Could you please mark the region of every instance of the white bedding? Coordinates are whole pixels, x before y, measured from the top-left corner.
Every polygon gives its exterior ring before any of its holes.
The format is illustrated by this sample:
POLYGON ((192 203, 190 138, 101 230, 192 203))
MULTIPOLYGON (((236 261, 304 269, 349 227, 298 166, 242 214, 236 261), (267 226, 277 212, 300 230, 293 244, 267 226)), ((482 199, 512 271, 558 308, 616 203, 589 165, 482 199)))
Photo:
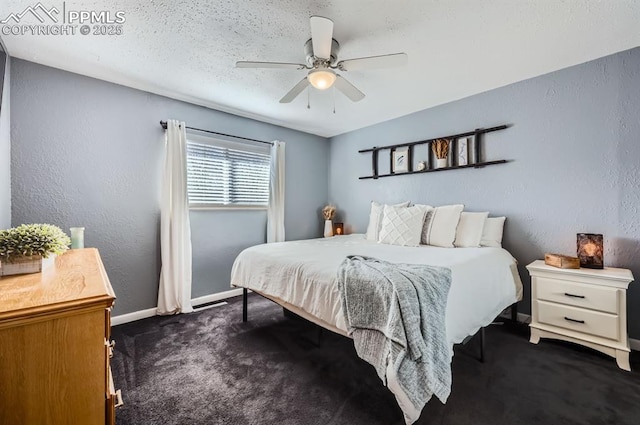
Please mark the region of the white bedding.
POLYGON ((490 324, 502 310, 522 298, 522 285, 518 273, 515 259, 503 248, 442 248, 430 246, 408 247, 381 244, 368 240, 361 233, 329 238, 295 241, 260 245, 249 248, 240 253, 234 263, 231 276, 231 285, 254 290, 286 306, 290 304, 306 314, 302 315, 326 327, 346 335, 347 329, 342 309, 336 274, 339 266, 346 256, 355 254, 373 257, 391 262, 424 264, 448 267, 452 270, 452 281, 446 309, 446 321, 447 339, 451 345, 461 342, 468 336, 476 333, 480 327, 490 324))

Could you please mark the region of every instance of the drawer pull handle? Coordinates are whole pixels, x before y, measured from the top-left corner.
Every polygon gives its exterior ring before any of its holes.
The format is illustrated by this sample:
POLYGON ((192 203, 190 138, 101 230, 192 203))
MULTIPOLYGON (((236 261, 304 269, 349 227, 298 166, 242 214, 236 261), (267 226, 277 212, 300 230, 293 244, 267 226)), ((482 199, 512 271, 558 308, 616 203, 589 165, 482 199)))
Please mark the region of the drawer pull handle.
POLYGON ((122 395, 121 390, 117 390, 115 394, 116 400, 115 408, 120 407, 125 404, 124 403, 122 397, 122 395))
POLYGON ((583 320, 578 320, 570 318, 565 316, 564 319, 568 321, 578 323, 583 324, 586 322, 583 320))
POLYGON ((565 292, 564 295, 570 297, 584 299, 585 297, 586 296, 572 294, 568 293, 565 292))

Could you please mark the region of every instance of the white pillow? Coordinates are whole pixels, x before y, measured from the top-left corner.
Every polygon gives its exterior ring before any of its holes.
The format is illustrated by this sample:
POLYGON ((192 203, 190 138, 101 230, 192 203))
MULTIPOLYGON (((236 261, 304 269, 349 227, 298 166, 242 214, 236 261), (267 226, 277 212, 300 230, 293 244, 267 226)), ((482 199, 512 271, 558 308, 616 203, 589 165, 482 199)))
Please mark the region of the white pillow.
MULTIPOLYGON (((371 202, 371 206, 369 222, 366 233, 366 239, 369 240, 378 241, 383 211, 385 204, 380 204, 376 202, 371 202)), ((393 206, 400 207, 408 207, 410 201, 397 204, 393 206)))
POLYGON ((497 217, 493 218, 486 218, 482 234, 481 241, 481 246, 490 247, 502 247, 503 228, 506 218, 507 217, 497 217))
POLYGON ((456 231, 460 217, 464 207, 461 203, 454 205, 450 205, 437 207, 427 212, 425 218, 421 239, 421 243, 424 244, 442 247, 453 248, 453 244, 456 236, 456 231))
POLYGON ((486 220, 488 216, 488 212, 462 212, 460 218, 456 232, 456 236, 454 244, 457 247, 480 247, 480 245, 486 220))
POLYGON ((406 246, 419 246, 420 242, 425 213, 425 209, 417 206, 409 207, 396 207, 386 205, 383 210, 383 215, 378 242, 388 244, 406 246))

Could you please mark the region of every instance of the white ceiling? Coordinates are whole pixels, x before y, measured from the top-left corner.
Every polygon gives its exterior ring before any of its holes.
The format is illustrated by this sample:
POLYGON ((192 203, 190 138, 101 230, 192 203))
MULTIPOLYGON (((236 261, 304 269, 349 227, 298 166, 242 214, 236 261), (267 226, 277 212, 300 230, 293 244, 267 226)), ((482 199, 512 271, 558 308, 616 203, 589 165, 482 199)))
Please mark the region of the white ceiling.
MULTIPOLYGON (((1 36, 12 56, 299 130, 329 137, 590 60, 640 45, 640 0, 431 0, 397 1, 225 0, 80 1, 66 0, 66 10, 123 10, 126 18, 121 36, 74 35, 70 36, 1 36), (331 91, 310 91, 311 109, 307 109, 307 97, 304 93, 290 104, 279 104, 278 100, 305 75, 305 71, 268 69, 234 69, 236 60, 304 62, 303 44, 310 37, 309 20, 310 15, 326 16, 335 22, 334 38, 341 44, 340 59, 403 52, 409 54, 409 64, 406 68, 347 72, 343 75, 368 96, 362 101, 354 104, 338 92, 334 94, 337 113, 333 114, 333 95, 331 91)), ((1 0, 0 20, 12 12, 17 13, 38 1, 1 0)), ((42 0, 43 6, 62 8, 62 0, 42 0)), ((25 17, 23 22, 39 23, 30 17, 25 17)))

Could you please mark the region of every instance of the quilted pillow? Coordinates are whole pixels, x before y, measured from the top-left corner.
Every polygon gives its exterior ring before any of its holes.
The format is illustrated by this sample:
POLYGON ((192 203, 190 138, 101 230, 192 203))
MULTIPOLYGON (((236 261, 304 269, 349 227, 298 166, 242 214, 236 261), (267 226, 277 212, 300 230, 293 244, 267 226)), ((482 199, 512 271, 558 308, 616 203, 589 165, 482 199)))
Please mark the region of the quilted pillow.
POLYGON ((457 247, 480 247, 481 240, 486 220, 488 216, 488 212, 462 212, 461 214, 459 223, 456 231, 456 235, 454 245, 457 247))
POLYGON ((425 209, 417 206, 411 207, 403 207, 385 206, 383 210, 383 215, 379 237, 379 242, 381 243, 404 246, 419 246, 425 213, 425 209))
POLYGON ((437 207, 427 212, 425 218, 421 239, 421 243, 424 244, 442 247, 453 248, 456 235, 456 230, 464 207, 461 203, 454 205, 450 205, 437 207))
MULTIPOLYGON (((379 237, 379 233, 383 214, 383 209, 386 205, 375 202, 371 202, 371 207, 369 223, 367 228, 366 235, 366 239, 369 240, 378 241, 379 237)), ((408 201, 394 205, 392 206, 396 207, 408 207, 410 202, 408 201)))

